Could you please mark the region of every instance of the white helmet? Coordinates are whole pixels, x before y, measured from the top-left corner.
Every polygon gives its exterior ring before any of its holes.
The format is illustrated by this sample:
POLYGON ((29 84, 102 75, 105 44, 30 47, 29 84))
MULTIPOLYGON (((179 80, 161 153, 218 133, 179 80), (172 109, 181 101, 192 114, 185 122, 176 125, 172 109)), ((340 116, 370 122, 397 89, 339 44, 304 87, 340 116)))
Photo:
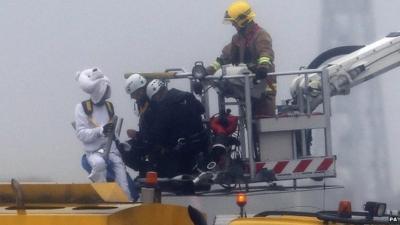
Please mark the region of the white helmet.
POLYGON ((95 104, 101 101, 101 99, 105 98, 105 99, 110 97, 110 82, 109 78, 105 76, 101 70, 97 68, 90 68, 92 69, 87 69, 80 72, 77 72, 76 80, 78 81, 79 85, 82 90, 90 95, 92 100, 95 104))
POLYGON ((126 81, 126 85, 125 88, 126 92, 130 95, 131 94, 140 88, 144 87, 145 86, 147 82, 145 78, 139 74, 132 74, 131 77, 130 75, 126 81))
POLYGON ((151 100, 154 95, 163 87, 165 87, 165 83, 158 79, 154 79, 148 84, 146 89, 146 93, 149 99, 151 100))

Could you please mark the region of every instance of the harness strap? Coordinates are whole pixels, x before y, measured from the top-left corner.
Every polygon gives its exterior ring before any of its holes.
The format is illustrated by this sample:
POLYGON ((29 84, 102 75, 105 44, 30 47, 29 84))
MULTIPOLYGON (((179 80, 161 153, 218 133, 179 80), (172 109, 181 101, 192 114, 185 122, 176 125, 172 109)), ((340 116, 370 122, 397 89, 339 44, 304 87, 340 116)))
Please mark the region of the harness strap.
MULTIPOLYGON (((88 117, 89 122, 96 127, 100 127, 96 121, 94 120, 92 116, 93 112, 93 103, 90 98, 89 100, 86 100, 81 103, 85 113, 88 117)), ((105 103, 106 107, 109 117, 109 123, 115 114, 113 105, 111 102, 107 101, 105 103)))

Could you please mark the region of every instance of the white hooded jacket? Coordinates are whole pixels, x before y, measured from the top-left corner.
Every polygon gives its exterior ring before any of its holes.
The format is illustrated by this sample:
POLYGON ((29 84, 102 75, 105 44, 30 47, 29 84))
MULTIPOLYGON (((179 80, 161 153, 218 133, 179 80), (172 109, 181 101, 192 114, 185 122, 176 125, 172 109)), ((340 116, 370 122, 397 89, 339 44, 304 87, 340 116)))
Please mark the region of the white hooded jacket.
MULTIPOLYGON (((99 105, 94 105, 102 99, 105 94, 109 94, 110 92, 106 93, 107 88, 110 84, 109 79, 97 68, 92 69, 88 69, 78 73, 76 78, 82 90, 90 95, 90 97, 93 103, 93 112, 90 118, 87 114, 86 114, 81 103, 78 103, 75 108, 75 116, 76 134, 79 140, 83 143, 84 149, 87 152, 93 152, 102 149, 107 141, 107 138, 103 134, 103 126, 108 123, 110 119, 107 108, 105 104, 99 105)), ((111 151, 117 151, 114 142, 111 147, 111 151)), ((108 99, 110 96, 106 96, 108 99)))

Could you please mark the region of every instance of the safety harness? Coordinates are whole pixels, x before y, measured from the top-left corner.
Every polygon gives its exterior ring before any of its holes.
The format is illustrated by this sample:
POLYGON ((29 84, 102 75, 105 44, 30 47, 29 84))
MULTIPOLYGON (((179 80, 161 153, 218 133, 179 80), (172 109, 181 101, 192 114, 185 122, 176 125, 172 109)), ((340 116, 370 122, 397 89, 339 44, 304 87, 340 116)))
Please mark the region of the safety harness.
MULTIPOLYGON (((94 120, 92 116, 93 112, 93 103, 90 98, 89 100, 86 100, 81 103, 85 113, 88 117, 88 119, 94 126, 99 127, 99 126, 94 120)), ((105 101, 106 108, 109 116, 109 123, 113 117, 115 113, 114 112, 114 108, 112 103, 108 101, 105 101)))

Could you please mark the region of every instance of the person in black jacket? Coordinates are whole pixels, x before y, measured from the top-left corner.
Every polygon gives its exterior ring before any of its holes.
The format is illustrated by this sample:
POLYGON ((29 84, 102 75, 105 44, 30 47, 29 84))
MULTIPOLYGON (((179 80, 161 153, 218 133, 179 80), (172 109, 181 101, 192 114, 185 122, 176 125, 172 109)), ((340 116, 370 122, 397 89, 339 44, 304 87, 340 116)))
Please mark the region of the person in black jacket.
POLYGON ((197 172, 198 160, 201 156, 205 158, 208 152, 209 140, 209 135, 203 125, 202 119, 202 115, 205 111, 203 105, 197 100, 193 94, 175 89, 168 90, 165 85, 161 80, 153 80, 147 85, 146 92, 148 99, 150 99, 149 111, 144 120, 145 128, 143 134, 149 143, 153 144, 152 153, 153 159, 160 177, 171 177, 182 174, 192 174, 197 172))
POLYGON ((123 160, 126 165, 131 168, 139 172, 139 177, 144 177, 147 171, 153 170, 150 163, 148 159, 149 153, 152 146, 145 137, 147 123, 143 122, 147 118, 149 101, 146 95, 146 86, 148 82, 142 75, 138 74, 133 74, 127 78, 125 88, 126 93, 135 101, 135 113, 139 118, 139 130, 128 129, 127 134, 130 139, 126 142, 130 145, 124 145, 124 143, 119 143, 117 146, 120 151, 123 160))

